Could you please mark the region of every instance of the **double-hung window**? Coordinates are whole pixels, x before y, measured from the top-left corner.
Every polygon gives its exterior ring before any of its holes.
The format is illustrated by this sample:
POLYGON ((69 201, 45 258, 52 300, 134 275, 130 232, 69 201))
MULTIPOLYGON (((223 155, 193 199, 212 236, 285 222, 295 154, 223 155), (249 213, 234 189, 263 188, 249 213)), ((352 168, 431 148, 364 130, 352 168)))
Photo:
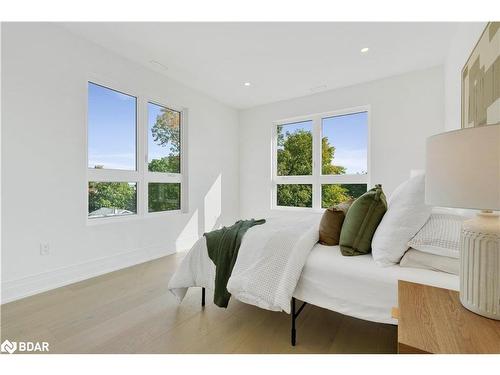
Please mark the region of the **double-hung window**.
POLYGON ((87 140, 88 138, 87 179, 88 218, 92 219, 134 215, 141 216, 163 212, 177 212, 186 210, 186 194, 184 149, 186 145, 185 139, 186 111, 151 100, 141 95, 136 95, 88 81, 87 140))
POLYGON ((358 107, 358 108, 273 122, 273 166, 272 199, 274 209, 287 207, 317 209, 326 208, 359 196, 366 192, 369 179, 368 139, 369 125, 369 107, 358 107))

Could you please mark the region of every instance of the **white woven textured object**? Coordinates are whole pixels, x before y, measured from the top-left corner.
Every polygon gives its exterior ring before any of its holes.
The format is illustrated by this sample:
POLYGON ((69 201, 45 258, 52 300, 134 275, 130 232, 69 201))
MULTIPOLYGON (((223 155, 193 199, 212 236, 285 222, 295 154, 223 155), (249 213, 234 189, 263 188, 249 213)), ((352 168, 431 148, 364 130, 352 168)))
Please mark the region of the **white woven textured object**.
POLYGON ((254 227, 244 235, 239 251, 237 259, 227 286, 227 290, 240 301, 273 311, 284 311, 290 314, 290 301, 310 252, 319 239, 319 224, 322 214, 312 214, 310 215, 289 215, 285 217, 268 219, 264 225, 254 227))
POLYGON ((459 258, 460 254, 460 236, 462 223, 466 218, 458 215, 438 214, 431 214, 430 218, 415 236, 408 242, 408 246, 417 250, 428 253, 443 256, 455 258, 459 258))
MULTIPOLYGON (((290 214, 286 216, 266 219, 265 224, 252 227, 245 233, 239 250, 237 259, 227 286, 228 291, 238 300, 269 310, 290 312, 290 302, 305 263, 311 250, 319 238, 319 223, 323 214, 290 214)), ((205 237, 201 237, 184 258, 169 282, 168 288, 180 301, 184 298, 189 287, 195 286, 213 289, 216 269, 214 264, 209 257, 205 237)))
MULTIPOLYGON (((193 246, 185 256, 169 281, 168 288, 177 298, 179 302, 183 300, 187 292, 189 287, 204 287, 214 291, 215 285, 215 279, 216 269, 215 265, 209 256, 206 241, 206 239, 203 235, 193 246)), ((251 227, 248 231, 253 230, 251 227)))

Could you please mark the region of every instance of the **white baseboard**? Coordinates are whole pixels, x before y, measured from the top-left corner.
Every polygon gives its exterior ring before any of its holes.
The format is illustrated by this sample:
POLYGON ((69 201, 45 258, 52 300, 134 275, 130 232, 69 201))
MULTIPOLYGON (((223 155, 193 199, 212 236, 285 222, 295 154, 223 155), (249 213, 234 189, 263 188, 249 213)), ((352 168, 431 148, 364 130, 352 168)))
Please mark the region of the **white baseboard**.
POLYGON ((61 268, 14 280, 9 280, 1 283, 1 304, 6 303, 26 297, 70 284, 141 263, 175 253, 175 251, 167 251, 164 246, 154 246, 126 252, 107 257, 96 259, 90 261, 61 268))

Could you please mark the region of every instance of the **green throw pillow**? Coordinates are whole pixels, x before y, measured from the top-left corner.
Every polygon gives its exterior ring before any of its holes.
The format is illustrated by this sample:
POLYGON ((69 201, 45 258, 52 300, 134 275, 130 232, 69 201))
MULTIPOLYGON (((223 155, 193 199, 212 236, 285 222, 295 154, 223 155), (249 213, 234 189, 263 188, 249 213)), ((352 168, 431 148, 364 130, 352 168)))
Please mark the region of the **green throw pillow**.
POLYGON ((377 185, 354 201, 350 207, 344 220, 339 241, 341 251, 343 255, 348 256, 367 254, 371 252, 371 240, 379 224, 387 209, 386 198, 382 190, 381 185, 377 185))

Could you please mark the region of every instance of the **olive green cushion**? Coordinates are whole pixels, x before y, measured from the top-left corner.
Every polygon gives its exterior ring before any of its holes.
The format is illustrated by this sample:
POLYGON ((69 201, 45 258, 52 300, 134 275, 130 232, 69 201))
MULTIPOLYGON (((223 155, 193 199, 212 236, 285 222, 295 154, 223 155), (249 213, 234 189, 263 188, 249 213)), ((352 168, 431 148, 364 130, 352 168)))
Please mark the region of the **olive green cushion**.
POLYGON ((371 252, 371 241, 374 234, 387 209, 386 198, 382 190, 381 185, 377 185, 354 201, 347 213, 342 226, 339 243, 342 254, 346 256, 361 255, 366 254, 371 252))

